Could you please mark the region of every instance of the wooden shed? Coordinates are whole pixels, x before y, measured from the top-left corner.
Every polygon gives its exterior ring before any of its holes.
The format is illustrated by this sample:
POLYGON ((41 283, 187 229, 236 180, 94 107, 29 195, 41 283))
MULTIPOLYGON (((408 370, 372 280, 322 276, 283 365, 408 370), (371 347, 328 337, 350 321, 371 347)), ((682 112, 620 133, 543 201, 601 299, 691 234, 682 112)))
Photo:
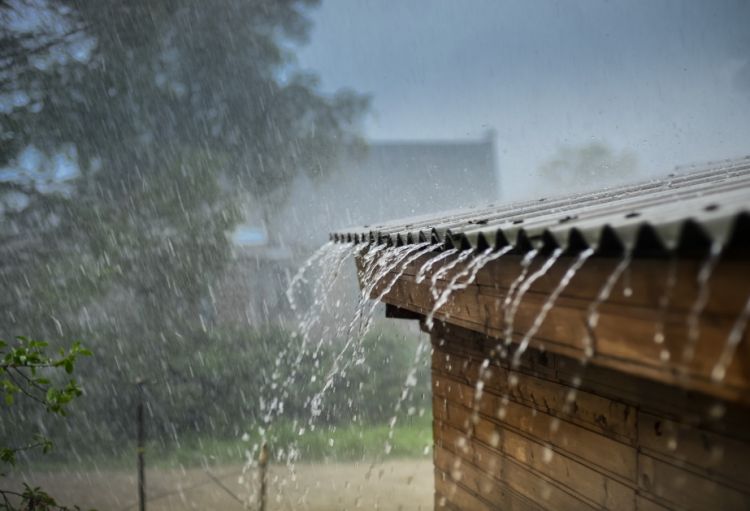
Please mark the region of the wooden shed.
POLYGON ((463 211, 335 233, 334 240, 359 244, 360 283, 370 296, 385 302, 388 317, 416 319, 431 336, 435 489, 435 509, 572 510, 614 509, 619 510, 750 510, 750 350, 746 326, 750 310, 750 158, 717 163, 660 180, 583 194, 463 211))

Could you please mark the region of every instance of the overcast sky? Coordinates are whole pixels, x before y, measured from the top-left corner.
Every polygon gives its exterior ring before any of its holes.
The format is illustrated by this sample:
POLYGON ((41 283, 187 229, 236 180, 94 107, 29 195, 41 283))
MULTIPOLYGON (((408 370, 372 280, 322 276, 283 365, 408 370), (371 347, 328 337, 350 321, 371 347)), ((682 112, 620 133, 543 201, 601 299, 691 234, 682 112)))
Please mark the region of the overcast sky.
POLYGON ((373 139, 445 139, 481 137, 489 127, 497 129, 498 159, 505 199, 550 193, 547 183, 536 177, 538 167, 562 145, 580 145, 598 139, 617 149, 633 149, 644 175, 662 174, 677 164, 750 155, 750 15, 750 1, 623 1, 377 0, 326 0, 313 14, 314 27, 309 45, 299 53, 299 66, 318 72, 327 91, 348 87, 373 95, 373 112, 366 124, 366 134, 373 139))

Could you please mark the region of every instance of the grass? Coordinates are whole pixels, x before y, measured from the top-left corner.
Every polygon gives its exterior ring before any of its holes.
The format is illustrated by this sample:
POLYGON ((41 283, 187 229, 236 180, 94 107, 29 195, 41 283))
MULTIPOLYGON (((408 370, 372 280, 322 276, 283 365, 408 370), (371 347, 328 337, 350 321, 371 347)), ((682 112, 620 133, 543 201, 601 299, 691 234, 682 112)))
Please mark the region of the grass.
MULTIPOLYGON (((432 429, 429 417, 406 419, 393 428, 393 438, 389 441, 389 425, 350 425, 339 427, 328 426, 312 430, 290 423, 284 423, 271 428, 267 433, 268 443, 272 455, 292 448, 299 451, 300 461, 346 461, 382 458, 418 458, 431 453, 432 429), (386 444, 391 446, 386 454, 386 444)), ((246 458, 246 451, 256 452, 261 440, 260 434, 256 433, 242 439, 191 438, 181 441, 179 446, 157 447, 154 455, 162 465, 192 466, 204 464, 242 463, 246 458)))
MULTIPOLYGON (((421 458, 431 454, 432 430, 430 416, 401 418, 394 426, 392 440, 388 440, 390 429, 387 424, 367 425, 325 426, 301 431, 302 426, 287 422, 276 425, 267 432, 268 443, 272 456, 293 448, 299 452, 299 462, 372 460, 395 458, 421 458), (390 450, 386 454, 386 443, 390 444, 390 450)), ((260 432, 248 433, 247 439, 235 438, 220 438, 200 436, 184 437, 164 443, 148 442, 146 449, 146 467, 168 468, 191 467, 209 465, 213 466, 245 463, 248 452, 256 452, 261 439, 260 432)), ((135 463, 135 445, 130 441, 115 455, 85 455, 76 465, 81 468, 108 469, 131 469, 135 463)), ((70 464, 65 460, 54 461, 42 458, 33 463, 33 469, 54 470, 70 464)))

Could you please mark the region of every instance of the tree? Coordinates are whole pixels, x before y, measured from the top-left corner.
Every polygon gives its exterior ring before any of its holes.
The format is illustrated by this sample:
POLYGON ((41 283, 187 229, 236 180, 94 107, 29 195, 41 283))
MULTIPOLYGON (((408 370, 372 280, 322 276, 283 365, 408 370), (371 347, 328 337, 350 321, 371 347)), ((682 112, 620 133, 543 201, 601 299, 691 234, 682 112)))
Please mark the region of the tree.
MULTIPOLYGON (((299 173, 317 177, 330 167, 340 147, 356 139, 356 125, 368 101, 347 90, 329 97, 319 93, 316 77, 295 70, 291 48, 305 40, 310 26, 306 11, 318 2, 310 0, 129 0, 60 0, 47 2, 53 21, 44 26, 6 21, 47 4, 18 0, 0 4, 5 25, 3 39, 12 43, 14 55, 0 54, 7 71, 2 77, 2 92, 11 98, 0 112, 0 165, 10 170, 0 175, 0 195, 15 194, 17 207, 5 210, 0 227, 0 279, 9 291, 1 300, 0 333, 31 332, 36 336, 83 334, 108 349, 92 378, 126 384, 135 373, 160 383, 169 375, 174 352, 200 350, 211 295, 208 284, 223 268, 230 255, 229 232, 240 222, 243 202, 260 202, 280 192, 299 173), (40 154, 40 168, 23 174, 18 172, 25 154, 32 149, 40 154), (41 179, 60 173, 60 155, 67 155, 67 179, 41 179), (34 31, 44 31, 44 44, 32 44, 34 31)), ((91 397, 92 406, 112 409, 111 399, 91 397)), ((127 405, 127 391, 120 406, 127 405)))
POLYGON ((571 188, 601 187, 603 183, 611 183, 625 179, 630 179, 637 171, 637 159, 634 153, 624 150, 618 153, 604 143, 598 142, 593 142, 582 146, 564 146, 558 149, 554 157, 541 166, 539 172, 542 177, 556 184, 571 188))

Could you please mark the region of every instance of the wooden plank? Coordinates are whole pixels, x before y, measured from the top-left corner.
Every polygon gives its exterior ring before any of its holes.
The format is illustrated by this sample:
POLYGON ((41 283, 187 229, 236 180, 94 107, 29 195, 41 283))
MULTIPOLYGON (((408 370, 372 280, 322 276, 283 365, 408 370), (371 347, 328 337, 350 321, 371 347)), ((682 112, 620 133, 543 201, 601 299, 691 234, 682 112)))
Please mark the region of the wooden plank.
MULTIPOLYGON (((436 464, 454 480, 460 479, 460 483, 465 487, 478 488, 488 484, 485 478, 493 478, 504 483, 515 493, 534 503, 540 508, 565 511, 593 510, 597 508, 565 490, 553 480, 531 470, 526 466, 492 451, 477 443, 472 443, 464 450, 451 451, 449 448, 441 447, 436 448, 437 455, 436 464)), ((498 507, 504 509, 508 503, 498 502, 498 507)), ((488 487, 482 490, 492 491, 488 487)), ((452 428, 446 428, 447 433, 452 428)), ((635 509, 632 505, 629 509, 635 509)))
POLYGON ((750 509, 750 495, 743 493, 679 467, 673 465, 644 454, 639 454, 639 487, 644 494, 650 494, 675 506, 690 510, 698 510, 719 509, 725 511, 737 511, 750 509))
POLYGON ((641 495, 636 495, 636 509, 639 511, 670 511, 670 508, 664 506, 660 504, 641 495))
MULTIPOLYGON (((502 419, 497 419, 497 411, 500 406, 501 398, 486 391, 480 403, 480 413, 482 417, 502 427, 512 428, 519 433, 543 443, 546 442, 556 449, 578 460, 585 460, 591 466, 620 477, 624 480, 635 481, 636 473, 636 451, 631 447, 566 421, 558 419, 545 413, 511 401, 504 406, 504 415, 502 419)), ((469 389, 456 382, 449 385, 434 387, 433 412, 435 418, 446 422, 463 431, 470 431, 472 410, 473 401, 455 402, 457 393, 461 392, 465 395, 469 393, 469 389)))
POLYGON ((466 511, 488 511, 497 510, 498 508, 474 495, 455 482, 446 474, 437 469, 435 471, 435 480, 436 490, 445 500, 438 499, 436 509, 444 509, 447 507, 455 507, 458 509, 466 511), (448 503, 448 506, 443 505, 448 503))
MULTIPOLYGON (((609 302, 634 307, 653 309, 657 307, 664 292, 670 262, 659 259, 634 259, 629 268, 613 288, 609 302), (628 294, 624 293, 626 285, 633 291, 628 294)), ((750 276, 747 270, 747 261, 736 259, 723 259, 716 266, 709 282, 712 292, 706 307, 706 313, 734 314, 740 311, 750 292, 750 276)), ((619 261, 617 258, 607 258, 593 257, 588 260, 566 288, 563 296, 589 302, 595 298, 619 261)), ((680 259, 675 262, 676 282, 670 297, 670 310, 687 312, 692 306, 698 293, 697 276, 704 261, 693 259, 680 259)), ((519 274, 522 255, 507 255, 486 265, 476 276, 477 285, 495 289, 497 293, 504 293, 519 274)), ((573 258, 564 256, 541 278, 530 288, 530 293, 539 293, 546 296, 556 287, 565 272, 573 262, 573 258)), ((426 255, 409 265, 404 272, 405 276, 413 276, 432 255, 426 255)), ((541 267, 544 258, 540 257, 530 267, 530 273, 541 267)), ((427 273, 428 277, 453 259, 448 258, 427 273)), ((459 264, 444 280, 463 270, 466 264, 459 264)))
MULTIPOLYGON (((570 386, 492 364, 485 370, 485 388, 515 401, 578 424, 625 442, 636 443, 636 415, 634 406, 619 402, 588 392, 574 389, 570 386)), ((433 357, 433 369, 448 374, 453 378, 470 386, 474 386, 479 377, 481 362, 452 354, 452 360, 445 361, 440 350, 435 350, 433 357)))
POLYGON ((514 506, 513 501, 520 500, 525 501, 516 505, 523 509, 536 508, 538 506, 530 506, 528 502, 511 492, 501 480, 495 478, 471 464, 456 457, 453 452, 438 446, 435 451, 435 467, 452 481, 458 484, 463 488, 497 508, 506 509, 514 506))
POLYGON ((615 510, 629 510, 634 508, 635 487, 626 485, 601 472, 597 471, 557 450, 523 436, 508 428, 507 429, 481 418, 472 429, 473 434, 471 438, 467 437, 466 430, 456 428, 449 422, 439 422, 435 428, 435 437, 440 439, 438 446, 457 452, 468 452, 472 449, 483 451, 488 458, 495 458, 500 461, 496 464, 489 463, 482 467, 490 474, 501 478, 500 471, 504 459, 512 460, 541 476, 560 485, 573 495, 581 499, 590 501, 597 506, 615 510))
MULTIPOLYGON (((449 502, 447 496, 437 491, 435 492, 434 507, 435 510, 448 511, 462 511, 453 505, 449 502)), ((438 470, 434 470, 434 476, 436 479, 439 475, 443 476, 438 470)))
POLYGON ((640 412, 638 416, 639 428, 639 443, 648 454, 674 464, 685 466, 709 479, 712 479, 750 494, 750 472, 747 467, 750 462, 750 444, 712 432, 676 422, 662 417, 640 412))
MULTIPOLYGON (((600 309, 600 319, 595 334, 596 353, 592 362, 629 373, 694 389, 750 404, 750 368, 747 363, 750 358, 750 343, 743 341, 723 383, 719 385, 710 380, 710 373, 723 345, 732 322, 730 318, 709 318, 702 325, 702 336, 696 347, 696 356, 682 369, 681 357, 685 328, 683 324, 670 322, 666 326, 667 341, 665 345, 675 359, 665 363, 661 358, 662 347, 653 342, 654 317, 645 317, 642 310, 617 310, 605 303, 600 309)), ((586 309, 572 307, 563 300, 559 300, 532 341, 533 346, 572 357, 582 357, 585 334, 586 309)), ((480 295, 478 286, 456 293, 453 300, 437 314, 439 318, 498 339, 504 338, 504 316, 497 307, 497 298, 480 295)), ((428 289, 409 281, 409 277, 404 277, 397 282, 391 294, 386 297, 386 301, 422 314, 429 312, 433 300, 428 289)), ((527 296, 521 303, 514 324, 514 341, 518 341, 521 333, 530 327, 542 302, 540 297, 527 296)))

